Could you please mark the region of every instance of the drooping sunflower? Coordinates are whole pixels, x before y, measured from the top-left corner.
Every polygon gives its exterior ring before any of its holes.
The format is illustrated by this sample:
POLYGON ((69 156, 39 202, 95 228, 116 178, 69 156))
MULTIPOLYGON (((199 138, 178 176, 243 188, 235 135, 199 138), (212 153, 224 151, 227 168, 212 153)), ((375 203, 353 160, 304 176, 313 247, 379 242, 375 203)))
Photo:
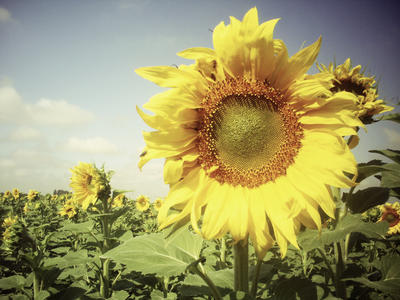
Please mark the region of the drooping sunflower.
POLYGON ((343 64, 335 67, 331 62, 328 67, 322 64, 318 66, 320 71, 329 73, 334 76, 332 89, 330 90, 334 93, 341 91, 347 91, 356 95, 358 97, 356 114, 364 124, 369 124, 373 122, 373 116, 386 112, 391 111, 393 107, 386 105, 383 99, 378 99, 376 82, 373 76, 366 76, 361 65, 359 65, 352 67, 351 59, 349 57, 343 64))
POLYGON ((149 208, 150 204, 149 198, 143 195, 140 195, 136 200, 136 208, 140 211, 145 211, 149 208))
POLYGON ((86 210, 90 204, 94 204, 98 199, 99 193, 105 189, 105 183, 98 169, 91 164, 87 163, 79 162, 79 164, 70 170, 72 174, 71 179, 70 186, 73 190, 73 201, 81 205, 83 210, 86 210))
POLYGON ((383 205, 380 206, 381 212, 382 214, 378 222, 383 221, 387 221, 389 224, 389 228, 387 234, 389 235, 400 234, 400 204, 399 202, 396 202, 392 203, 387 203, 383 205))
POLYGON ((273 30, 278 20, 274 19, 259 25, 257 9, 252 7, 246 14, 242 22, 232 17, 229 26, 221 22, 213 31, 214 49, 202 48, 191 48, 177 54, 182 57, 195 60, 194 65, 174 67, 166 66, 140 68, 135 72, 159 85, 170 89, 154 96, 143 106, 156 115, 147 115, 137 107, 138 113, 148 125, 158 131, 143 133, 146 144, 139 163, 140 168, 151 159, 166 158, 164 169, 164 182, 170 185, 170 190, 158 214, 161 229, 174 224, 182 224, 190 220, 193 228, 206 239, 220 238, 229 231, 236 241, 247 241, 249 236, 259 257, 263 257, 276 240, 284 257, 289 242, 297 247, 296 233, 300 225, 321 229, 321 221, 318 208, 322 208, 330 217, 334 217, 335 207, 329 185, 346 188, 355 184, 346 174, 356 174, 356 162, 342 136, 356 134, 355 127, 363 124, 354 115, 357 99, 353 94, 345 91, 333 94, 331 90, 333 76, 329 74, 308 75, 304 74, 314 62, 320 49, 321 39, 290 57, 283 41, 273 38, 273 30))
POLYGON ((153 206, 155 209, 155 210, 159 211, 163 204, 163 200, 162 198, 158 198, 154 201, 153 206))

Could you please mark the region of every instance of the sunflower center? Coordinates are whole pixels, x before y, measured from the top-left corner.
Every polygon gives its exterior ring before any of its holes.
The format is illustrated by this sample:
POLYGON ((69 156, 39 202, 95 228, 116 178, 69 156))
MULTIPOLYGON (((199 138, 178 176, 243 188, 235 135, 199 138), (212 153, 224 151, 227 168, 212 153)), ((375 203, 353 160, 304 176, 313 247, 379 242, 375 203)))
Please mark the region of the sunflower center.
POLYGON ((228 183, 252 188, 273 180, 282 175, 286 174, 286 170, 293 162, 301 146, 301 140, 303 136, 303 131, 294 110, 279 91, 270 86, 266 82, 252 81, 241 78, 237 78, 218 82, 212 87, 202 103, 198 148, 200 156, 200 163, 207 174, 222 183, 228 183))
POLYGON ((214 116, 215 123, 216 147, 218 153, 221 160, 227 164, 237 168, 246 169, 257 168, 267 160, 271 159, 274 154, 279 150, 279 146, 282 142, 284 138, 284 133, 282 129, 283 123, 278 113, 271 111, 267 104, 269 100, 260 102, 259 98, 248 96, 231 96, 225 100, 221 107, 214 116))

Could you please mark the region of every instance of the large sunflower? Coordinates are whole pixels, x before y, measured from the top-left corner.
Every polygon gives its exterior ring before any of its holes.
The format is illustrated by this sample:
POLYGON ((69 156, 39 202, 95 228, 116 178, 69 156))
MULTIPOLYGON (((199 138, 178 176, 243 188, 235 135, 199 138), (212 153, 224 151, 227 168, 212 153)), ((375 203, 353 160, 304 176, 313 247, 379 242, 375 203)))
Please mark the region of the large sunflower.
POLYGON ((140 68, 135 72, 162 87, 172 88, 151 98, 143 107, 156 115, 147 115, 138 108, 138 112, 145 122, 157 131, 143 133, 146 146, 139 163, 139 168, 153 158, 166 158, 164 169, 164 181, 170 185, 170 191, 158 214, 160 228, 191 221, 192 227, 206 239, 220 238, 229 231, 236 241, 251 239, 258 255, 262 257, 276 240, 285 256, 288 241, 297 247, 296 233, 301 223, 308 227, 322 228, 318 207, 322 208, 329 216, 334 217, 334 203, 329 185, 346 188, 355 184, 343 173, 356 174, 356 162, 342 136, 356 134, 354 128, 363 124, 354 115, 357 99, 353 94, 347 92, 331 93, 332 74, 305 75, 319 52, 321 38, 289 58, 284 42, 273 38, 274 27, 278 20, 274 19, 259 25, 257 9, 253 7, 244 17, 242 22, 232 17, 229 26, 222 22, 213 30, 213 41, 215 50, 206 48, 192 48, 178 53, 182 57, 195 60, 195 65, 175 67, 165 66, 140 68))

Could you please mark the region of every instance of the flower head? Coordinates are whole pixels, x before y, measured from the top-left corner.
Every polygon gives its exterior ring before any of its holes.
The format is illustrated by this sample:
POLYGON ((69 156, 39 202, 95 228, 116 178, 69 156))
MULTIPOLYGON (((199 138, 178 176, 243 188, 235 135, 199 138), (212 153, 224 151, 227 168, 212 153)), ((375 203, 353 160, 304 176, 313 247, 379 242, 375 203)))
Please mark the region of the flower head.
POLYGON ((358 97, 356 114, 364 124, 369 124, 373 122, 372 116, 393 110, 393 107, 385 105, 383 100, 378 98, 376 83, 374 77, 366 76, 362 70, 362 66, 358 65, 352 69, 350 57, 343 64, 335 67, 332 63, 327 67, 322 64, 319 67, 321 72, 329 73, 333 75, 333 85, 330 90, 334 93, 344 91, 351 92, 358 97))
POLYGON ((20 195, 20 191, 16 188, 15 187, 12 191, 12 195, 16 201, 18 199, 20 195))
POLYGON ((155 210, 159 211, 162 206, 164 201, 163 200, 162 198, 158 198, 154 201, 153 206, 155 209, 155 210))
POLYGON ((75 201, 74 201, 73 198, 69 199, 64 203, 64 204, 62 208, 59 212, 60 215, 63 216, 68 216, 68 218, 71 218, 77 214, 77 209, 75 201))
POLYGON ((135 71, 143 77, 170 89, 153 97, 143 106, 155 115, 147 115, 137 107, 138 113, 146 123, 157 131, 143 133, 146 147, 140 158, 139 168, 153 158, 166 158, 164 169, 164 182, 170 185, 170 191, 157 215, 161 229, 189 219, 194 230, 207 239, 220 238, 229 231, 236 241, 246 241, 249 236, 259 257, 263 257, 275 241, 280 245, 282 256, 286 253, 288 241, 297 247, 296 234, 301 223, 307 227, 322 228, 318 207, 322 208, 330 217, 334 217, 335 206, 329 185, 340 187, 348 187, 355 184, 344 173, 355 174, 357 170, 355 160, 342 136, 356 134, 355 127, 363 125, 353 114, 358 98, 346 91, 335 93, 330 91, 333 76, 329 74, 305 75, 306 71, 312 66, 320 49, 321 39, 290 57, 283 42, 272 37, 277 18, 259 25, 257 9, 253 7, 244 17, 242 22, 232 17, 229 26, 221 22, 213 31, 214 49, 202 48, 191 48, 179 53, 184 58, 195 60, 194 65, 174 67, 165 66, 141 68, 135 71))
POLYGON ((149 198, 143 195, 140 195, 136 200, 136 208, 140 211, 145 211, 149 208, 150 204, 149 198))
POLYGON ((6 192, 5 191, 3 196, 6 200, 7 199, 11 196, 11 192, 8 190, 6 192))
POLYGON ((75 202, 82 206, 83 209, 86 210, 90 204, 94 204, 97 200, 100 192, 104 190, 107 183, 105 181, 102 177, 102 175, 99 170, 92 165, 92 164, 80 162, 77 166, 70 170, 72 174, 70 186, 73 190, 73 198, 75 202))
POLYGON ((120 195, 119 193, 116 197, 115 196, 112 200, 111 206, 114 207, 123 207, 125 202, 126 197, 125 196, 122 192, 120 195))
POLYGON ((399 202, 396 202, 392 203, 387 203, 383 205, 380 206, 380 207, 382 214, 378 222, 383 221, 387 221, 389 224, 388 235, 400 234, 400 204, 399 202))
POLYGON ((29 190, 27 198, 29 198, 27 199, 31 201, 33 200, 37 197, 39 192, 35 190, 29 190))

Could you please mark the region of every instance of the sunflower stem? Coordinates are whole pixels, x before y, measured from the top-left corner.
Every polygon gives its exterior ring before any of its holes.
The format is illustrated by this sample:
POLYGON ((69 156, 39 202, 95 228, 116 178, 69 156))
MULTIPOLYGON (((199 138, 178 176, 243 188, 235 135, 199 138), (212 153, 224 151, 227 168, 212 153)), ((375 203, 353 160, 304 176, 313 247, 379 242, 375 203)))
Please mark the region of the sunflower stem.
POLYGON ((344 269, 344 265, 341 246, 340 242, 336 242, 335 244, 334 242, 334 247, 336 255, 336 269, 335 280, 336 296, 340 297, 342 299, 346 300, 347 298, 346 292, 346 288, 345 284, 341 279, 344 269))
POLYGON ((243 241, 243 243, 241 242, 234 244, 234 285, 235 291, 241 291, 248 292, 249 288, 248 287, 248 245, 247 241, 243 241))
POLYGON ((262 260, 258 259, 257 258, 257 263, 256 265, 254 277, 252 283, 250 295, 255 299, 256 298, 257 288, 259 277, 261 269, 262 264, 262 260))
POLYGON ((221 239, 221 243, 220 256, 221 263, 225 264, 226 262, 226 241, 224 235, 221 239))
POLYGON ((197 263, 190 268, 191 272, 192 271, 203 279, 204 281, 209 287, 215 300, 222 300, 222 298, 217 288, 210 278, 208 277, 206 273, 201 271, 197 263))

